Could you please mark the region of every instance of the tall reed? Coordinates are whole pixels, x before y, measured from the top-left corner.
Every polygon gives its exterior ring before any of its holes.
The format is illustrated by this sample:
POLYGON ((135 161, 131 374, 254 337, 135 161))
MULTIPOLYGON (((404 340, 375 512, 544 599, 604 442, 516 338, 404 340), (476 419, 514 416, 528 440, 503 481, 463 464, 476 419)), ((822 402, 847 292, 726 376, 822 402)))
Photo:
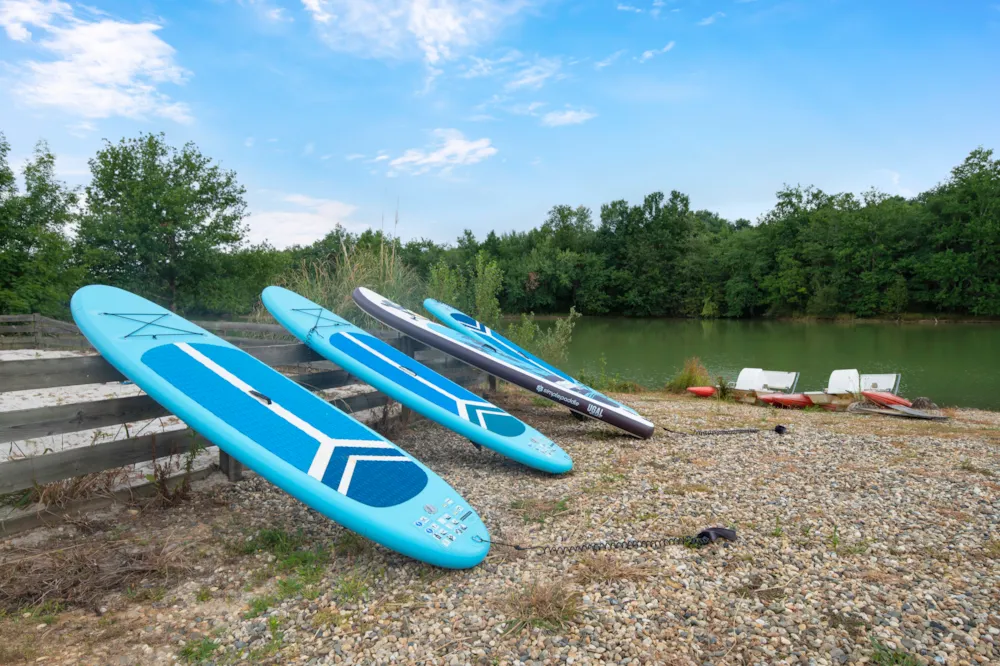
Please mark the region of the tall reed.
MULTIPOLYGON (((280 278, 277 283, 311 300, 359 326, 367 328, 376 327, 377 323, 357 307, 352 298, 355 287, 364 286, 410 309, 419 308, 425 289, 424 282, 416 269, 405 264, 396 251, 396 243, 383 242, 376 246, 348 246, 342 242, 340 252, 322 261, 303 262, 280 278)), ((266 310, 258 308, 258 319, 266 319, 266 310)))

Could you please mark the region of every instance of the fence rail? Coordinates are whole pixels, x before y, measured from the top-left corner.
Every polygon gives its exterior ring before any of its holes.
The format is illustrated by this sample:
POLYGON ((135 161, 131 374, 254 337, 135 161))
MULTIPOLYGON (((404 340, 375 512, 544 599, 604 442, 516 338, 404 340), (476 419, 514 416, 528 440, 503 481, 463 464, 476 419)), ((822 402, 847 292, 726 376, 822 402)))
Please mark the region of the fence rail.
MULTIPOLYGON (((0 495, 27 490, 35 486, 123 466, 167 458, 209 443, 190 429, 185 428, 105 442, 0 462, 0 495)), ((143 421, 169 415, 168 411, 147 395, 141 395, 0 412, 0 444, 143 421)), ((244 337, 238 334, 292 336, 276 325, 233 322, 199 322, 205 328, 224 334, 247 352, 310 390, 318 391, 358 384, 358 380, 298 342, 244 337)), ((0 361, 0 393, 127 381, 125 377, 98 355, 0 361)), ((39 348, 50 347, 53 339, 76 343, 77 350, 89 347, 74 325, 35 315, 4 315, 0 317, 0 339, 17 338, 20 345, 37 344, 39 348), (49 335, 50 330, 59 332, 55 339, 49 335)), ((465 387, 485 384, 484 373, 394 332, 370 331, 377 336, 465 387)), ((340 398, 321 394, 327 401, 350 414, 388 405, 391 399, 379 392, 371 391, 340 398)), ((220 466, 234 480, 239 477, 239 464, 220 450, 220 466)), ((11 531, 10 525, 0 525, 0 534, 11 531)))

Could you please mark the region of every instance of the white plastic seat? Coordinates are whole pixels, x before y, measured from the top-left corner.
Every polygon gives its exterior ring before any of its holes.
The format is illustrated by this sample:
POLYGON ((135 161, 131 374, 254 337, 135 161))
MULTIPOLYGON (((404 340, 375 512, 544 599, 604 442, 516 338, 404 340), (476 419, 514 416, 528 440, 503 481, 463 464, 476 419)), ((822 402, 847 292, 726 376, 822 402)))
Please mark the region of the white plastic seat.
POLYGON ((763 388, 773 391, 778 391, 791 393, 794 392, 799 376, 799 372, 773 371, 762 371, 763 379, 763 388))
POLYGON ((758 390, 764 388, 765 381, 764 376, 764 371, 759 368, 743 368, 739 374, 734 388, 738 390, 746 390, 744 391, 758 390))
POLYGON ((833 394, 860 393, 861 387, 861 382, 859 373, 857 369, 842 369, 832 371, 829 379, 828 386, 825 390, 826 393, 833 394))
POLYGON ((901 377, 901 374, 890 374, 862 374, 860 377, 860 383, 862 390, 866 390, 886 392, 896 394, 898 390, 901 377))

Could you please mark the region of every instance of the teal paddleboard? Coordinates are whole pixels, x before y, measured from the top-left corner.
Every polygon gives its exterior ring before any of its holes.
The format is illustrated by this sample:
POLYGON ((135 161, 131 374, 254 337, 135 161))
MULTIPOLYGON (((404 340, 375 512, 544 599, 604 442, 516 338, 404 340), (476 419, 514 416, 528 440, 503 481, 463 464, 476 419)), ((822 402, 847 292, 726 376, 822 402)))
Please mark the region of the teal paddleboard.
POLYGON ((203 436, 278 487, 338 523, 393 550, 425 562, 447 568, 468 568, 481 562, 488 552, 488 532, 478 516, 458 493, 431 470, 380 435, 231 344, 146 299, 117 288, 95 285, 79 289, 72 298, 71 311, 78 326, 94 347, 125 376, 203 436))
POLYGON ((505 372, 499 376, 561 404, 568 406, 572 411, 607 423, 639 437, 648 438, 653 434, 654 425, 631 408, 602 394, 520 347, 496 331, 466 314, 442 302, 428 298, 423 303, 425 309, 447 326, 478 341, 486 346, 485 352, 492 362, 504 358, 510 366, 509 359, 516 359, 519 371, 502 368, 505 372))
POLYGON ((319 354, 402 404, 481 445, 533 468, 552 473, 564 473, 572 468, 571 458, 554 442, 508 413, 319 305, 287 289, 273 286, 265 289, 262 295, 263 304, 281 325, 319 354))

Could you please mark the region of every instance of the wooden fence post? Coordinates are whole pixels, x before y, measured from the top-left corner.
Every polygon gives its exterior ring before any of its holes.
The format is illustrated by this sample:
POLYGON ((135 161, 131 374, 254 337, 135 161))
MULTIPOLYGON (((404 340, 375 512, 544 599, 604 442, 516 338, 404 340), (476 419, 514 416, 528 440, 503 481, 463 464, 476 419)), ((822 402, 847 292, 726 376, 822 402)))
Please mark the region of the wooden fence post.
POLYGON ((220 448, 219 453, 219 465, 221 470, 227 477, 230 482, 237 482, 241 480, 243 475, 243 466, 239 461, 232 457, 220 448))

